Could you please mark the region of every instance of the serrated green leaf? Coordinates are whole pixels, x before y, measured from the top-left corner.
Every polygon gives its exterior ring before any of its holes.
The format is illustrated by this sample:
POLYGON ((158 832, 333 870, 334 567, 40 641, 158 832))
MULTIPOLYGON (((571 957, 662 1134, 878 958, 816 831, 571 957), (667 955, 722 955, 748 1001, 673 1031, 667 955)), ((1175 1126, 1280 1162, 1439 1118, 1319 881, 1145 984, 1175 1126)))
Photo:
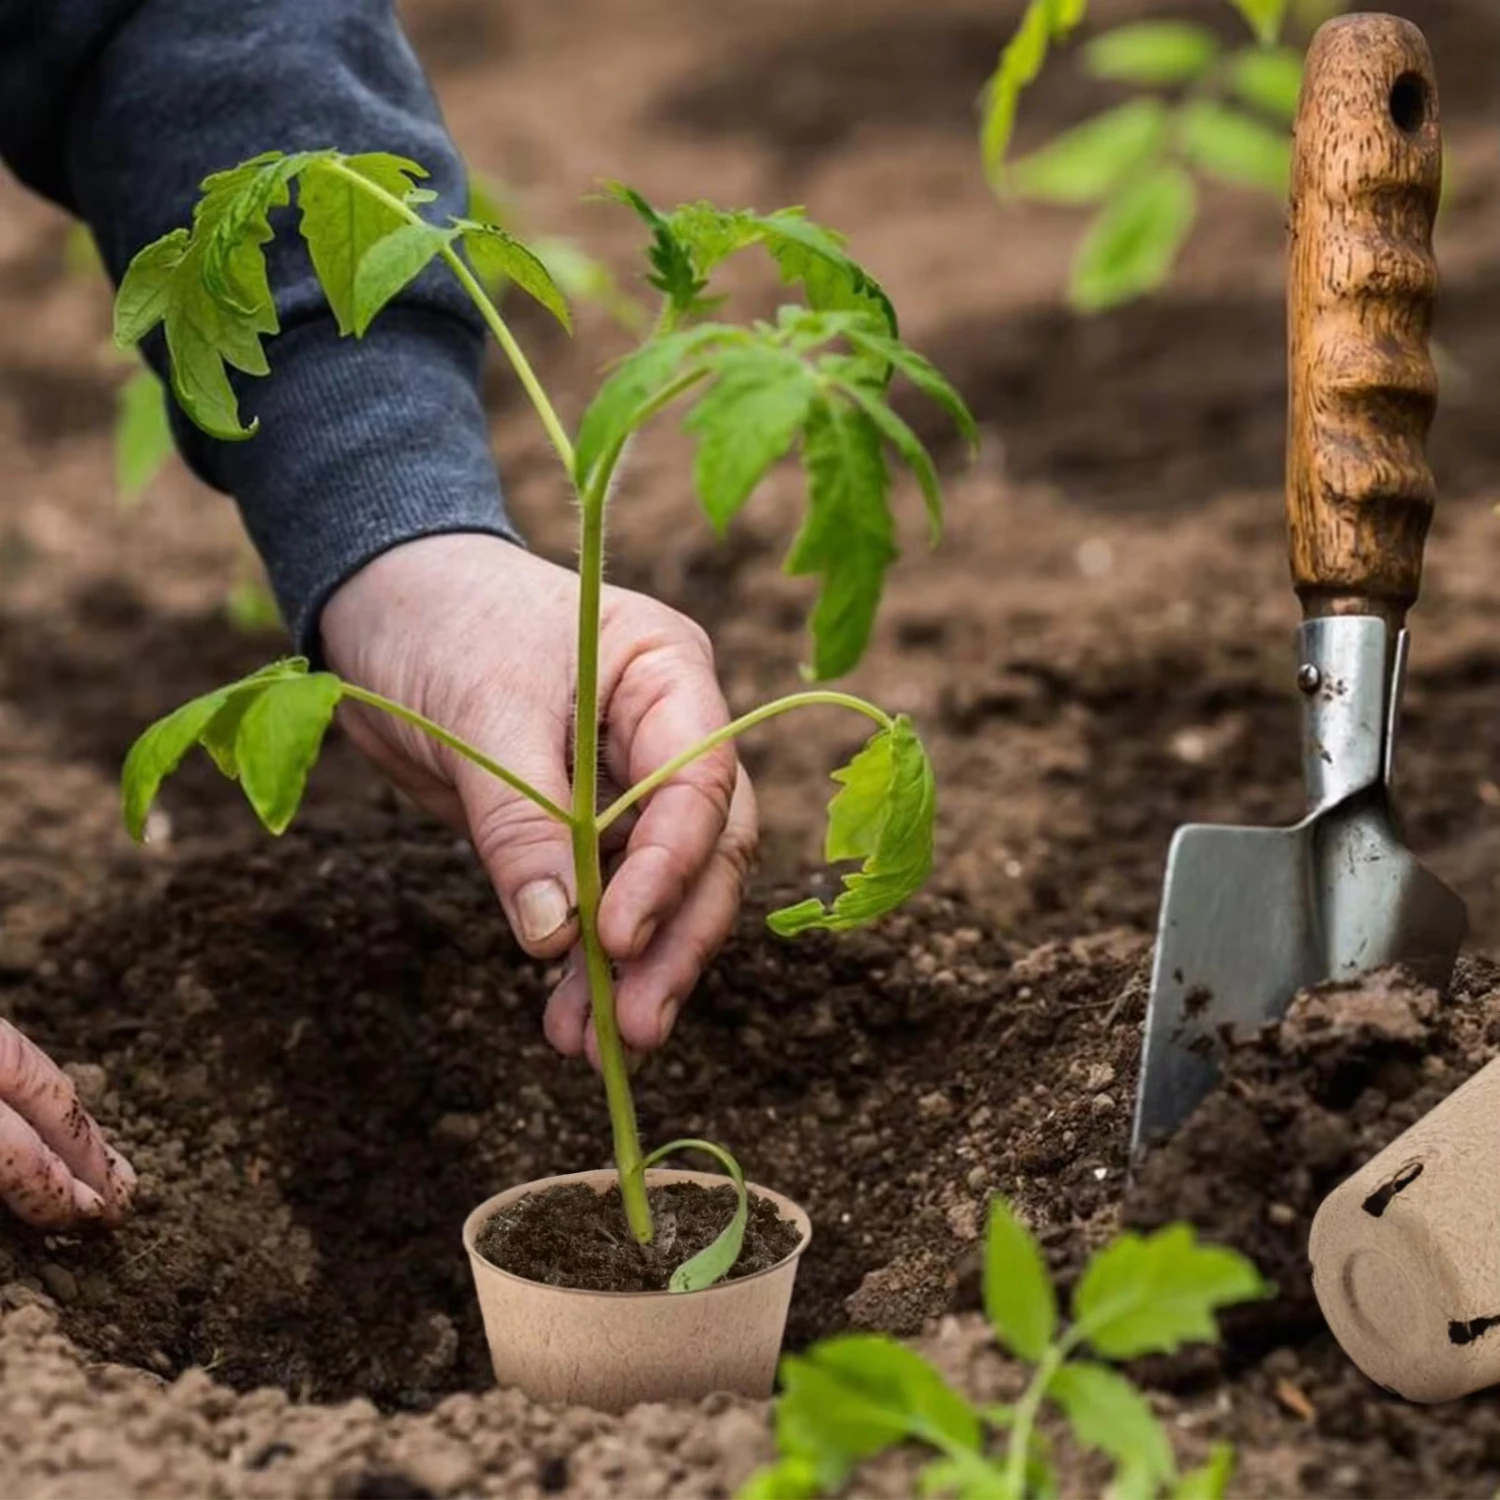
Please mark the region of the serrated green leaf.
POLYGON ((423 222, 404 224, 370 246, 361 258, 355 274, 353 294, 353 332, 362 337, 378 313, 420 273, 432 259, 451 244, 461 232, 457 226, 441 227, 423 222))
POLYGON ((581 491, 586 489, 597 465, 614 451, 633 430, 644 407, 671 384, 693 359, 713 346, 747 342, 750 336, 741 330, 727 325, 701 324, 650 339, 618 363, 600 387, 579 425, 575 446, 575 481, 581 491))
POLYGON ((935 545, 941 539, 943 518, 941 489, 935 465, 925 446, 909 426, 886 402, 882 390, 865 386, 855 381, 841 383, 841 389, 857 403, 885 439, 896 449, 918 480, 928 512, 930 544, 935 545))
POLYGON ((1191 82, 1203 76, 1218 58, 1219 44, 1213 33, 1201 26, 1174 20, 1146 20, 1120 26, 1093 38, 1083 49, 1084 65, 1091 74, 1102 79, 1148 86, 1171 86, 1191 82))
POLYGON ((113 435, 115 481, 117 493, 123 503, 132 504, 156 476, 175 450, 169 419, 166 390, 151 370, 141 367, 121 386, 116 396, 116 413, 113 435))
POLYGON ((268 281, 263 247, 273 236, 268 212, 290 203, 290 182, 312 159, 312 153, 285 154, 270 152, 203 180, 202 194, 194 210, 194 240, 202 246, 202 281, 209 294, 223 307, 253 320, 260 331, 274 331, 275 313, 268 281))
POLYGON ((370 248, 408 222, 396 207, 369 193, 350 174, 400 202, 406 203, 427 171, 415 162, 385 153, 368 153, 343 158, 335 162, 312 162, 301 176, 298 192, 300 227, 315 270, 342 334, 356 332, 356 282, 360 266, 370 248))
POLYGON ((854 347, 889 365, 948 415, 971 447, 978 444, 979 435, 973 416, 959 393, 937 367, 919 353, 896 339, 876 331, 862 320, 848 324, 845 335, 854 347))
POLYGON ((1123 1376, 1103 1366, 1083 1362, 1066 1364, 1057 1371, 1048 1387, 1048 1394, 1062 1407, 1076 1441, 1083 1447, 1101 1451, 1149 1497, 1155 1497, 1161 1484, 1171 1477, 1176 1466, 1170 1443, 1143 1395, 1123 1376))
POLYGON ((647 253, 652 272, 647 278, 648 284, 661 291, 673 313, 684 317, 699 310, 701 297, 707 284, 696 268, 688 247, 679 239, 672 226, 641 193, 625 184, 613 182, 605 185, 606 196, 633 209, 652 232, 652 243, 647 253))
POLYGON ((1171 1491, 1172 1500, 1223 1500, 1235 1467, 1235 1450, 1227 1442, 1214 1445, 1206 1462, 1201 1466, 1182 1475, 1171 1491))
POLYGON ((935 786, 931 766, 909 719, 902 715, 872 736, 849 764, 832 774, 840 788, 829 804, 824 856, 831 862, 859 859, 862 867, 841 877, 843 888, 830 907, 813 898, 770 914, 767 921, 773 931, 786 938, 813 929, 844 931, 867 924, 895 909, 924 883, 932 869, 935 786))
POLYGON ((342 682, 331 673, 316 673, 270 684, 254 695, 242 716, 234 742, 234 757, 243 791, 265 827, 274 835, 283 833, 300 805, 309 772, 316 760, 332 716, 342 694, 342 682))
POLYGON ((868 313, 882 321, 893 336, 900 331, 894 307, 880 283, 844 251, 842 237, 806 219, 798 209, 784 209, 770 215, 751 214, 747 217, 778 266, 785 282, 801 284, 813 309, 829 311, 848 310, 868 313))
POLYGON ((996 1197, 991 1204, 985 1246, 984 1273, 985 1310, 998 1338, 1017 1356, 1035 1365, 1043 1356, 1056 1335, 1057 1315, 1056 1296, 1039 1243, 1003 1198, 996 1197))
POLYGON ((1170 112, 1158 98, 1140 97, 1109 110, 1065 132, 1035 152, 1012 163, 1007 180, 1014 191, 1024 197, 1050 202, 1080 204, 1101 201, 1132 175, 1162 155, 1168 139, 1170 112))
POLYGON ((868 643, 886 572, 898 555, 888 502, 889 480, 879 430, 863 411, 840 398, 822 398, 811 406, 804 429, 802 456, 808 483, 808 511, 784 565, 792 576, 820 576, 821 587, 810 623, 813 645, 812 677, 820 681, 842 675, 854 668, 868 643))
POLYGON ((461 218, 454 223, 461 230, 475 273, 488 288, 513 283, 547 309, 567 331, 572 332, 572 321, 566 298, 539 256, 513 235, 497 225, 461 218))
POLYGON ((1270 115, 1288 122, 1295 116, 1300 96, 1303 67, 1302 54, 1294 48, 1285 46, 1269 47, 1256 46, 1239 50, 1228 60, 1226 72, 1229 87, 1244 102, 1270 115))
POLYGON ((1073 1309, 1074 1322, 1092 1347, 1107 1359, 1124 1360, 1155 1352, 1170 1353, 1186 1342, 1216 1342, 1218 1332, 1214 1314, 1221 1308, 1262 1297, 1268 1289, 1251 1263, 1234 1251, 1201 1245, 1190 1225, 1170 1225, 1146 1237, 1131 1232, 1120 1236, 1091 1258, 1077 1287, 1073 1309))
POLYGON ((1087 231, 1076 252, 1070 277, 1069 296, 1074 305, 1084 311, 1100 311, 1156 289, 1165 280, 1191 228, 1196 213, 1197 193, 1191 176, 1179 166, 1164 163, 1128 183, 1108 201, 1087 231))
POLYGON ((174 279, 188 250, 191 238, 188 229, 178 228, 142 249, 132 260, 122 280, 114 305, 114 340, 121 349, 132 348, 164 319, 171 299, 174 279))
POLYGON ((1277 39, 1289 0, 1232 0, 1233 4, 1253 30, 1260 42, 1269 44, 1277 39))
POLYGON ((818 390, 817 378, 798 354, 786 349, 754 344, 726 350, 711 361, 712 384, 686 417, 684 427, 698 439, 694 467, 694 486, 713 525, 721 534, 768 469, 791 449, 818 390))
POLYGON ((1185 156, 1197 168, 1236 184, 1264 188, 1282 196, 1289 185, 1292 146, 1289 134, 1272 128, 1250 115, 1206 99, 1184 105, 1179 120, 1179 139, 1185 156))
POLYGON ((165 778, 176 770, 185 754, 204 737, 219 714, 242 695, 253 695, 272 683, 299 678, 308 671, 305 659, 291 658, 265 666, 254 674, 189 701, 142 732, 129 751, 122 772, 122 809, 127 830, 136 841, 143 841, 147 816, 165 778))

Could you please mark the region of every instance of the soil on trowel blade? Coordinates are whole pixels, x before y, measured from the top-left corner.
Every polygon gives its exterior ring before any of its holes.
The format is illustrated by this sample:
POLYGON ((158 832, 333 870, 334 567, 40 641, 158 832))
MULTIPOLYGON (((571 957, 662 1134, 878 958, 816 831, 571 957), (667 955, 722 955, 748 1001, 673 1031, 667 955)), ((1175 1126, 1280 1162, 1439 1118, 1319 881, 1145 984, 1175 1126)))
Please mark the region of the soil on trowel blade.
MULTIPOLYGON (((531 1194, 494 1213, 480 1231, 475 1245, 491 1264, 526 1279, 560 1287, 609 1292, 656 1292, 668 1290, 673 1272, 717 1239, 738 1207, 733 1187, 705 1188, 691 1183, 677 1183, 651 1189, 648 1194, 656 1235, 650 1247, 637 1244, 626 1221, 622 1196, 617 1185, 601 1193, 581 1184, 565 1184, 531 1194)), ((738 1280, 777 1265, 796 1249, 801 1235, 769 1199, 751 1193, 742 1249, 725 1279, 738 1280)))

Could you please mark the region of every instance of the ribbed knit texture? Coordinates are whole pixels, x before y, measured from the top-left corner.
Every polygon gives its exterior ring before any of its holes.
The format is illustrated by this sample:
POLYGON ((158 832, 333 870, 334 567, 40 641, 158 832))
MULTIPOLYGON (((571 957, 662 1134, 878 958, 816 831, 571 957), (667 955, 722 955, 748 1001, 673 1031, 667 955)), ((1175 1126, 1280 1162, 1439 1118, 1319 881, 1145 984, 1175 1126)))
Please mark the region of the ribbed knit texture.
MULTIPOLYGON (((465 170, 388 0, 0 0, 0 154, 31 187, 86 218, 116 279, 139 248, 189 220, 201 178, 266 150, 391 151, 422 163, 440 197, 423 211, 438 221, 466 209, 465 170)), ((505 515, 478 390, 484 328, 464 293, 440 265, 433 265, 380 317, 365 340, 340 339, 289 213, 269 251, 283 333, 268 343, 270 378, 235 377, 244 413, 262 421, 258 436, 238 445, 211 441, 179 418, 175 425, 184 456, 201 478, 236 497, 298 648, 316 656, 318 612, 336 587, 367 561, 407 539, 460 530, 517 538, 505 515)), ((144 350, 160 373, 166 353, 158 336, 144 350)))

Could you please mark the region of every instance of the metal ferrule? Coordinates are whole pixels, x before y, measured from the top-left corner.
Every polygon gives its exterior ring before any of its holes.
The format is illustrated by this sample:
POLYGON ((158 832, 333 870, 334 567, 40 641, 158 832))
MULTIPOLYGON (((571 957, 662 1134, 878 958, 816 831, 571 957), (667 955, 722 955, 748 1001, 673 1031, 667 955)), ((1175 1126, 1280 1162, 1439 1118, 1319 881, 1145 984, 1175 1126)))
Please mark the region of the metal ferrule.
POLYGON ((1304 622, 1297 634, 1297 684, 1303 699, 1302 745, 1309 818, 1323 812, 1376 783, 1390 784, 1409 640, 1406 630, 1397 632, 1393 641, 1386 621, 1376 616, 1324 616, 1304 622))

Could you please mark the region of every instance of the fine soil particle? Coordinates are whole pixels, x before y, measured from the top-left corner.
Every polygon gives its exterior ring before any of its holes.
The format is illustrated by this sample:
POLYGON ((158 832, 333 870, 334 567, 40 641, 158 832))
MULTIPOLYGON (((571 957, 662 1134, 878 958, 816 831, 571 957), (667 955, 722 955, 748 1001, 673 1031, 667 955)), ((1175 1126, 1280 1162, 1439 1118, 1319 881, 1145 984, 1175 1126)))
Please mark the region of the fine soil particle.
MULTIPOLYGON (((656 1230, 654 1244, 642 1247, 631 1235, 618 1185, 600 1193, 582 1184, 563 1185, 530 1195, 493 1214, 478 1234, 476 1246, 489 1262, 526 1279, 561 1287, 612 1292, 660 1292, 668 1289, 673 1271, 718 1239, 736 1209, 738 1196, 732 1187, 705 1188, 689 1182, 653 1188, 647 1194, 656 1230)), ((778 1264, 795 1250, 801 1236, 770 1200, 751 1193, 742 1249, 725 1279, 742 1279, 778 1264)))

